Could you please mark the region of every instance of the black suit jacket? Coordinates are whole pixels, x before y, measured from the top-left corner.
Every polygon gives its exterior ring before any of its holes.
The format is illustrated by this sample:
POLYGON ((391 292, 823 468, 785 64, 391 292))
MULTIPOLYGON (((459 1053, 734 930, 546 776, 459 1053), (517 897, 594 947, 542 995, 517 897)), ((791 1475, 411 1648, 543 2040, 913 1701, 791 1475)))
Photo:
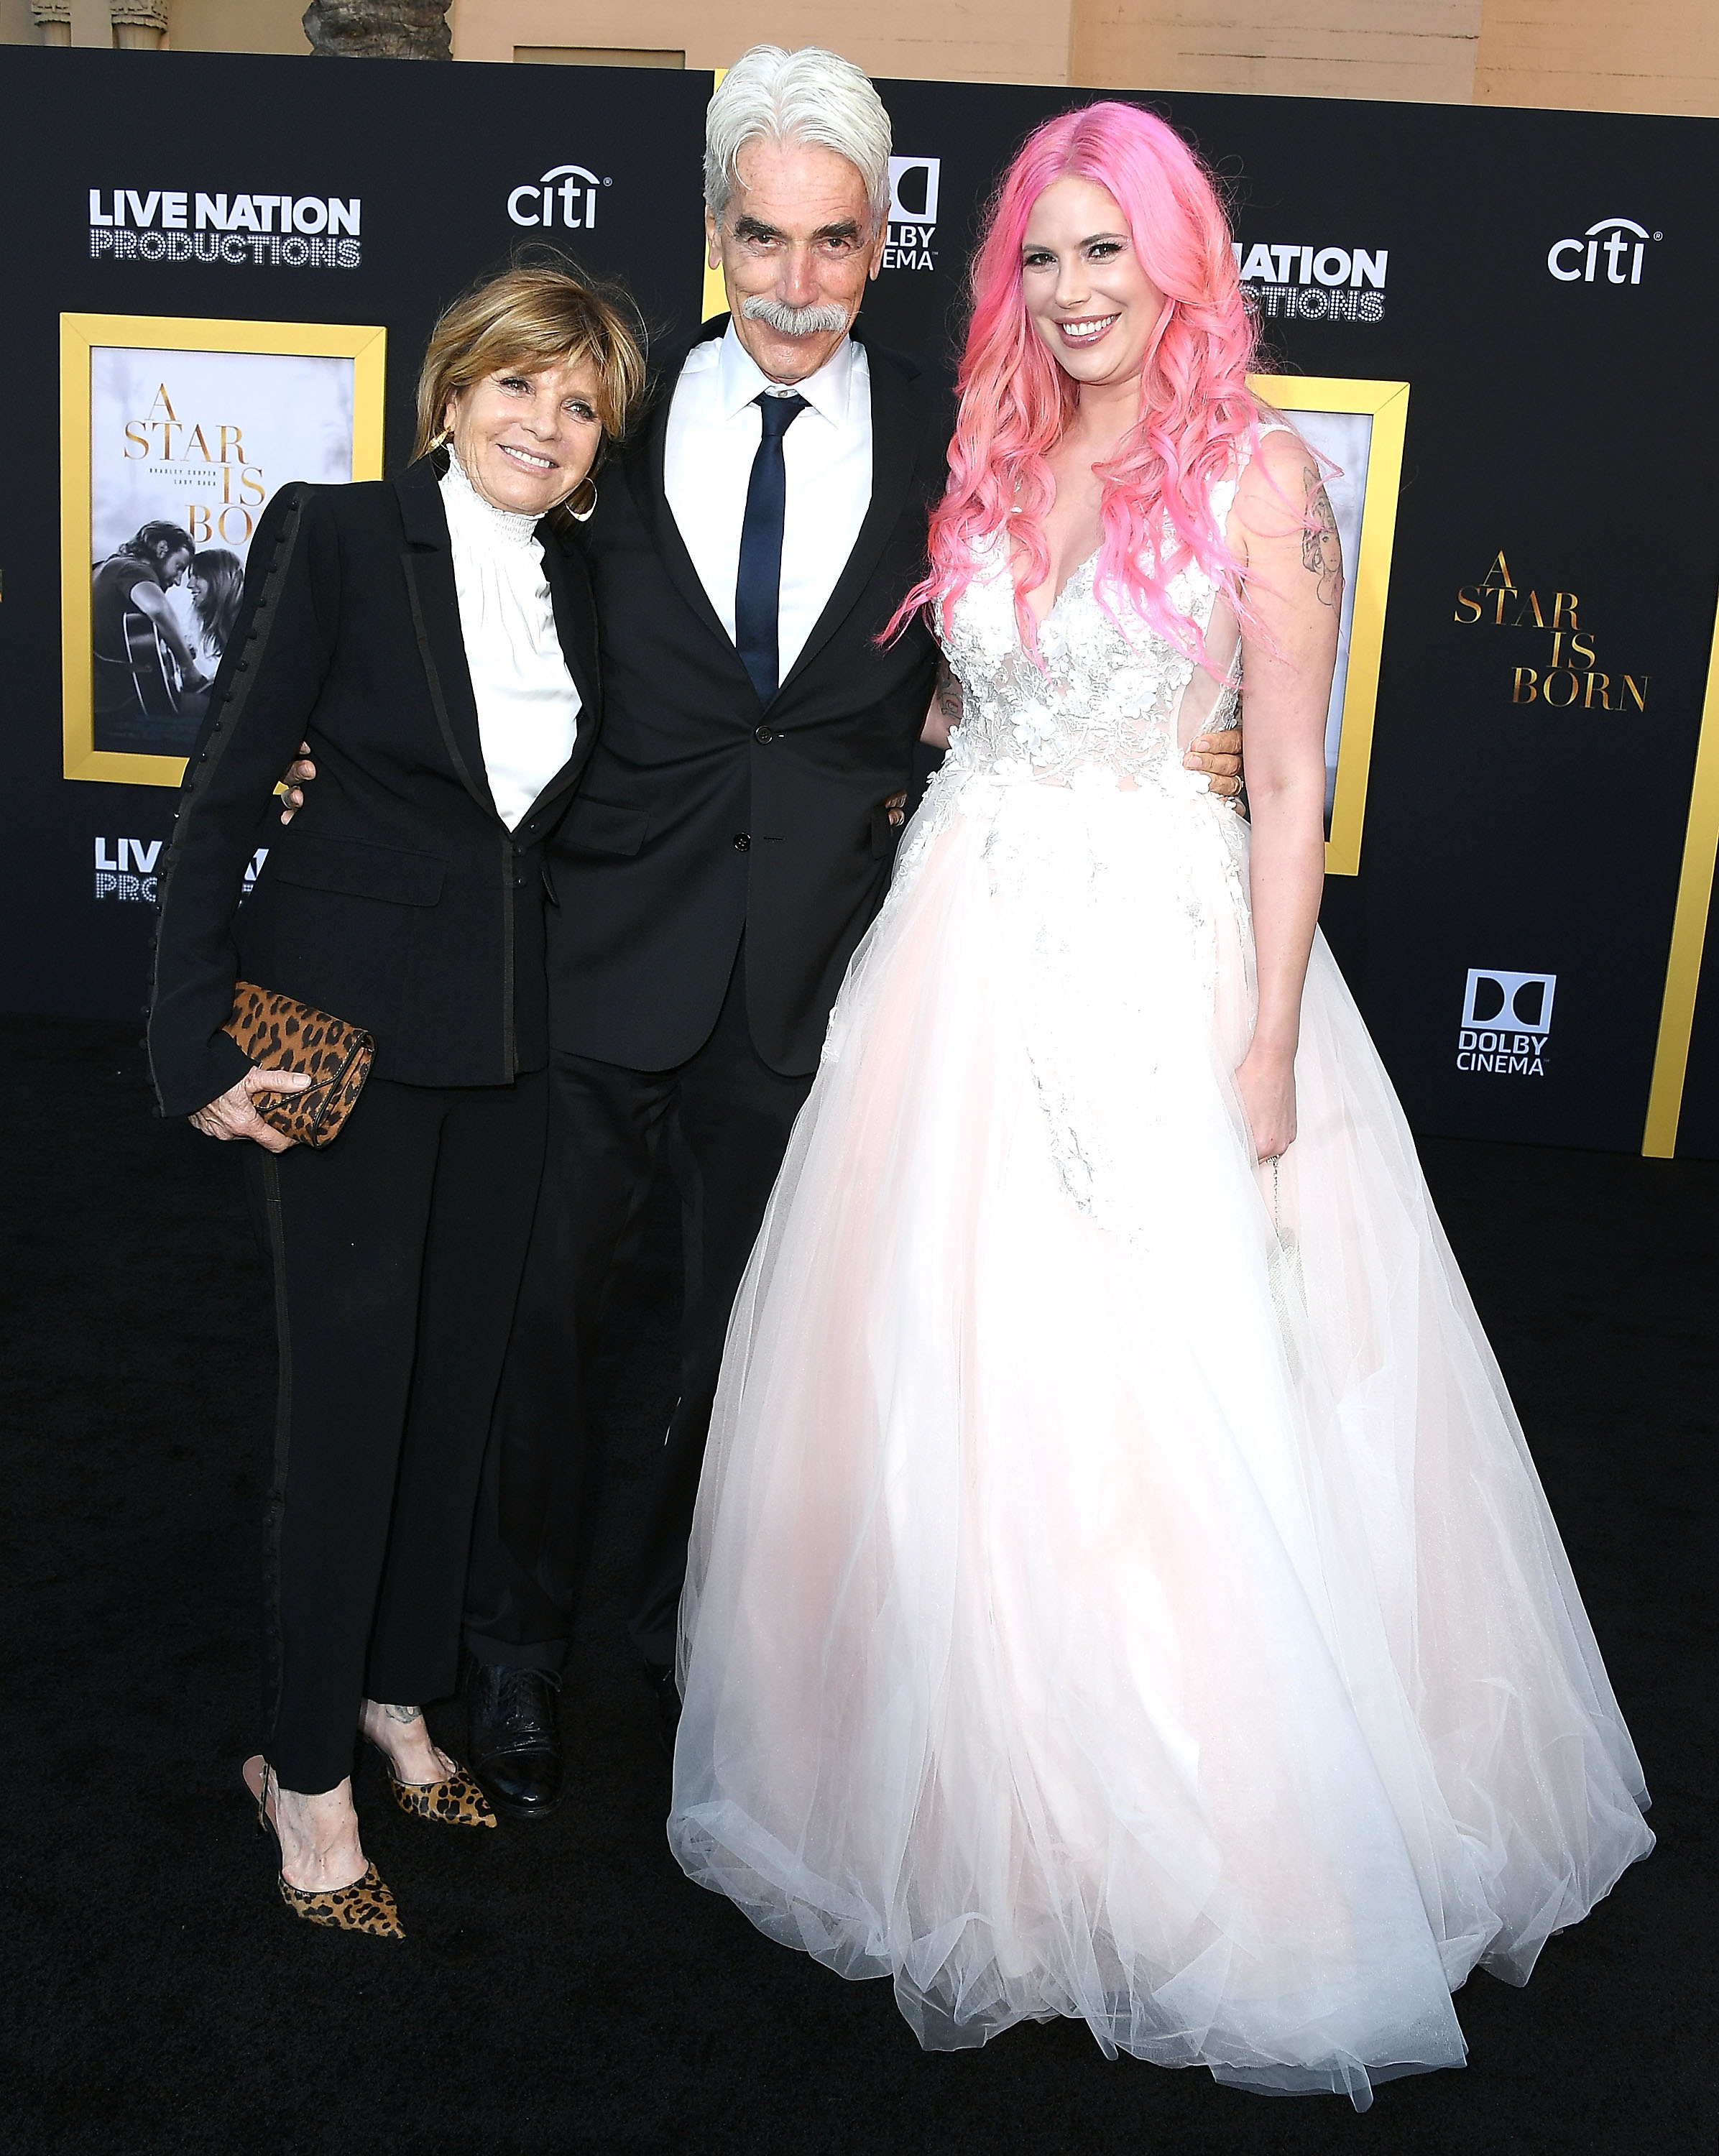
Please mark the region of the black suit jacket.
POLYGON ((485 775, 435 459, 424 458, 393 481, 283 490, 264 512, 249 557, 243 603, 189 763, 159 891, 160 918, 150 1023, 151 1062, 162 1112, 191 1113, 239 1081, 249 1062, 222 1031, 237 978, 300 998, 373 1033, 379 1076, 438 1086, 500 1084, 548 1060, 543 920, 545 844, 594 747, 600 711, 595 618, 584 558, 546 525, 539 528, 561 643, 582 702, 573 752, 512 833, 495 808, 485 775), (272 788, 303 739, 318 766, 304 809, 285 827, 270 813, 272 788), (259 842, 270 849, 252 896, 239 904, 244 866, 259 842))
MULTIPOLYGON (((777 1071, 798 1075, 815 1068, 829 1009, 851 955, 886 891, 895 840, 883 803, 913 779, 914 749, 935 680, 936 644, 921 621, 887 649, 875 640, 925 567, 926 520, 945 486, 951 414, 946 393, 918 362, 868 346, 875 461, 870 504, 853 551, 804 648, 766 710, 704 590, 664 494, 665 443, 669 406, 685 351, 663 367, 644 428, 602 477, 597 512, 582 531, 600 619, 605 697, 603 732, 580 792, 552 846, 551 1023, 555 1048, 642 1070, 665 1070, 693 1055, 714 1027, 743 933, 749 1020, 759 1053, 777 1071)), ((726 316, 701 332, 721 335, 726 316)))

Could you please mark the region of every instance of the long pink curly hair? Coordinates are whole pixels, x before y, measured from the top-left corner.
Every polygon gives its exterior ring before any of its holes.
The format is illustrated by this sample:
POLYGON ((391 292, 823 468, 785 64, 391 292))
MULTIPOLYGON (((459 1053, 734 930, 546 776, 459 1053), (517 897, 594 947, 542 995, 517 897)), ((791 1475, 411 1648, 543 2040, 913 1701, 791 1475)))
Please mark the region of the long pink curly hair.
POLYGON ((930 573, 906 598, 888 634, 927 603, 949 606, 972 580, 974 543, 1008 526, 1021 639, 1037 657, 1037 624, 1026 598, 1050 573, 1042 522, 1055 493, 1047 456, 1075 408, 1078 391, 1033 326, 1025 305, 1021 251, 1031 208, 1047 187, 1069 175, 1096 182, 1118 202, 1142 267, 1167 301, 1143 361, 1141 417, 1097 474, 1103 483, 1101 544, 1094 578, 1101 602, 1123 628, 1112 600, 1124 594, 1156 629, 1198 662, 1205 657, 1199 630, 1170 600, 1168 583, 1193 561, 1239 607, 1241 569, 1208 506, 1208 490, 1257 438, 1257 410, 1245 379, 1255 356, 1255 330, 1244 301, 1227 221, 1212 180, 1180 137, 1160 119, 1128 105, 1105 100, 1044 122, 1029 137, 999 184, 970 272, 971 317, 957 381, 960 401, 947 492, 929 524, 930 573))

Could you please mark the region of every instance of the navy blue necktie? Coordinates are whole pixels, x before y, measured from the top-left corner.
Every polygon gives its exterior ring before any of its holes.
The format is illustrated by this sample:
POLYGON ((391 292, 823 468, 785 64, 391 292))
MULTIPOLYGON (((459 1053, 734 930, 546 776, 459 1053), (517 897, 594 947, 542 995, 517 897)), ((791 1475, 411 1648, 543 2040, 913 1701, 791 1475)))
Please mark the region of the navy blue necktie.
POLYGON ((762 434, 752 469, 742 526, 736 591, 736 645, 762 705, 770 703, 779 684, 778 617, 786 485, 783 438, 797 414, 807 408, 807 400, 797 395, 778 396, 765 391, 755 399, 762 414, 762 434))

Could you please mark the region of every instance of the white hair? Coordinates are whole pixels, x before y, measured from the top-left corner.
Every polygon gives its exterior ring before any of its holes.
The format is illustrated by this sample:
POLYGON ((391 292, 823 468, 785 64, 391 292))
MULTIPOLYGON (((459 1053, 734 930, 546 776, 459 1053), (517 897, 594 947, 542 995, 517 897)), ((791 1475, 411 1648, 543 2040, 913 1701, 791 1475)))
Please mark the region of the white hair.
POLYGON ((792 53, 773 44, 753 46, 728 70, 709 103, 706 129, 705 186, 706 205, 720 224, 737 183, 737 159, 741 150, 754 141, 810 145, 829 149, 851 162, 865 181, 875 224, 886 216, 890 199, 889 164, 892 138, 889 116, 867 75, 856 66, 829 50, 810 45, 792 53))

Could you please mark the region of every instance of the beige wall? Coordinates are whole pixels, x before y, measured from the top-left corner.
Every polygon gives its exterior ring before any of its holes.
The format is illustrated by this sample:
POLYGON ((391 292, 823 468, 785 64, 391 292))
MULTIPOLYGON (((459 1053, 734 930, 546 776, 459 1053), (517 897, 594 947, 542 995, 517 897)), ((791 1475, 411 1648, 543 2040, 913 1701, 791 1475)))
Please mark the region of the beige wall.
POLYGON ((1081 85, 1467 103, 1483 17, 1480 0, 1074 0, 1070 80, 1081 85))
MULTIPOLYGON (((456 59, 511 63, 517 46, 681 50, 692 69, 726 65, 752 42, 827 43, 881 76, 1719 115, 1719 0, 452 0, 449 16, 456 59)), ((169 44, 176 49, 307 53, 300 21, 304 0, 173 0, 169 44)), ((73 0, 74 43, 109 44, 107 0, 73 0)), ((0 43, 35 43, 28 0, 0 0, 0 43)))
POLYGON ((1719 116, 1719 0, 1486 0, 1472 94, 1476 103, 1691 115, 1719 116))
POLYGON ((637 46, 684 50, 689 69, 726 66, 754 42, 829 44, 875 75, 1062 84, 1068 80, 1070 0, 867 0, 867 5, 832 5, 832 0, 631 0, 623 13, 612 0, 453 0, 449 17, 457 60, 511 61, 516 45, 637 46))
POLYGON ((309 56, 310 49, 300 23, 306 0, 172 0, 168 40, 172 49, 269 52, 309 56))

